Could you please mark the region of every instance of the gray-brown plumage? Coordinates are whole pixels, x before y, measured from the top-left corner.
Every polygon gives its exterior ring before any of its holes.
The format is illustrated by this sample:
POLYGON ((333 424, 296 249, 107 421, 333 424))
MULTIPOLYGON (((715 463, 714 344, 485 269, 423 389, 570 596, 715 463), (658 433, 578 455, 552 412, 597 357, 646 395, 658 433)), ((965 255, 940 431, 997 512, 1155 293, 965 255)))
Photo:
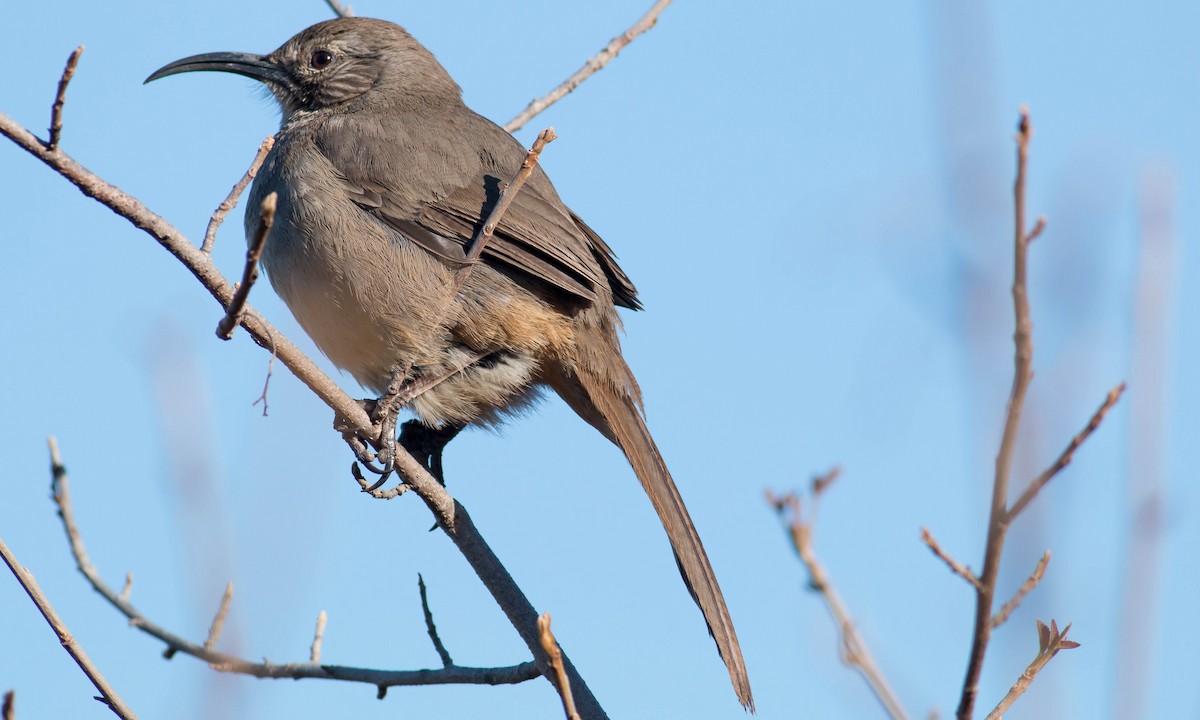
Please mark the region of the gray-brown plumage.
POLYGON ((493 422, 528 402, 544 385, 552 388, 583 418, 623 450, 662 520, 688 587, 703 612, 742 705, 753 708, 752 694, 734 627, 699 536, 641 415, 641 392, 619 349, 617 306, 639 309, 636 291, 605 243, 562 203, 542 168, 537 167, 503 217, 480 263, 452 301, 449 289, 473 235, 526 151, 508 133, 463 105, 460 89, 431 54, 400 27, 380 20, 345 18, 313 25, 270 54, 216 53, 185 58, 156 71, 148 80, 191 70, 222 70, 260 79, 273 93, 284 111, 280 133, 253 185, 246 220, 249 233, 258 225, 256 210, 267 193, 278 192, 278 212, 261 261, 273 286, 324 354, 368 388, 382 393, 397 368, 410 368, 414 377, 440 377, 486 354, 412 402, 419 421, 431 427, 493 422))

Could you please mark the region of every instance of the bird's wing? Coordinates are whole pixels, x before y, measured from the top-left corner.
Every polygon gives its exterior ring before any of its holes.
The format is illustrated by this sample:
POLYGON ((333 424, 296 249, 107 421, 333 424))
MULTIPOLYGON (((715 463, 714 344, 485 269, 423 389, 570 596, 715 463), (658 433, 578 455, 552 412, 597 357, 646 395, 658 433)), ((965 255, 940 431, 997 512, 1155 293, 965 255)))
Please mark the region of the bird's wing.
MULTIPOLYGON (((524 159, 525 151, 513 137, 486 119, 472 114, 467 123, 435 138, 411 138, 399 128, 389 135, 399 140, 388 147, 408 161, 377 162, 368 157, 362 145, 317 143, 346 184, 355 204, 430 252, 453 262, 462 262, 473 237, 499 199, 501 188, 509 183, 524 159)), ((615 304, 639 310, 636 289, 617 263, 611 249, 561 201, 543 170, 537 165, 506 211, 484 251, 483 261, 503 271, 518 273, 543 282, 583 302, 596 301, 600 287, 609 287, 615 304)))

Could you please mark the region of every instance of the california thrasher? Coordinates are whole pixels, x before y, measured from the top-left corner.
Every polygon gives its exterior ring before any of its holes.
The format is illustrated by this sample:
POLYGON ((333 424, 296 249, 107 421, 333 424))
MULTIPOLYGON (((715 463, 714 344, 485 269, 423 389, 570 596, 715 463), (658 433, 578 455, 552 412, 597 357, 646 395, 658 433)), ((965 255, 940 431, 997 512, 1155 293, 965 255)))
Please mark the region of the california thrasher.
POLYGON ((211 53, 180 59, 154 72, 146 82, 176 73, 205 70, 236 73, 263 82, 281 104, 283 121, 274 146, 254 182, 245 219, 248 235, 257 227, 260 203, 270 192, 278 192, 278 211, 261 261, 273 286, 323 353, 367 388, 382 394, 400 368, 412 378, 449 376, 410 404, 423 426, 452 432, 469 423, 492 424, 529 403, 544 386, 554 389, 575 412, 623 450, 662 521, 689 589, 702 611, 743 706, 753 709, 751 689, 734 627, 703 545, 643 418, 641 392, 619 349, 617 306, 640 309, 636 290, 600 237, 561 201, 546 174, 537 166, 501 220, 477 267, 452 299, 448 294, 474 232, 494 205, 501 186, 521 164, 526 152, 512 136, 462 103, 460 88, 428 50, 397 25, 365 17, 326 21, 306 29, 269 54, 211 53))

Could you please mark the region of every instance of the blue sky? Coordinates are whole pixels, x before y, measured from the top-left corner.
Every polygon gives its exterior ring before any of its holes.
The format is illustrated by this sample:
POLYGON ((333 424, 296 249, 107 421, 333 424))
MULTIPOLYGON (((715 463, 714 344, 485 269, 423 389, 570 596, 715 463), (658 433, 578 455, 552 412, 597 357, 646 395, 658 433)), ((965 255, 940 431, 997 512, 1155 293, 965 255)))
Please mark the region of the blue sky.
MULTIPOLYGON (((833 631, 762 494, 796 487, 835 464, 846 472, 821 505, 816 547, 901 699, 915 716, 954 712, 969 646, 972 596, 918 541, 925 525, 964 563, 979 567, 993 460, 1011 375, 1010 263, 1013 133, 1019 105, 1028 104, 1035 124, 1028 205, 1050 224, 1031 252, 1036 371, 1014 484, 1047 466, 1117 381, 1130 380, 1129 395, 1011 532, 999 594, 1014 590, 1046 548, 1054 553, 1047 578, 996 636, 983 678, 980 708, 991 708, 1035 653, 1034 618, 1070 622, 1082 648, 1057 656, 1010 717, 1118 717, 1115 697, 1131 676, 1120 663, 1123 586, 1136 513, 1150 486, 1163 502, 1141 588, 1146 716, 1196 717, 1200 529, 1197 427, 1197 259, 1187 240, 1200 230, 1197 9, 1190 3, 891 2, 866 6, 780 2, 721 4, 680 1, 606 69, 518 134, 525 143, 551 124, 560 137, 541 158, 563 197, 615 249, 648 308, 626 316, 625 352, 645 391, 650 425, 691 509, 733 611, 762 718, 881 716, 857 677, 839 664, 833 631), (1157 344, 1133 312, 1147 197, 1167 203, 1166 258, 1145 284, 1168 299, 1157 344)), ((45 436, 57 435, 73 477, 76 509, 94 561, 114 585, 133 572, 135 603, 155 621, 201 640, 227 579, 237 586, 226 648, 272 661, 303 660, 317 612, 327 610, 326 661, 396 669, 436 666, 421 617, 415 577, 423 573, 443 639, 461 665, 507 665, 527 659, 525 648, 417 499, 373 502, 356 493, 328 409, 281 369, 272 378, 269 418, 254 407, 268 358, 241 333, 229 344, 212 338, 220 309, 162 248, 14 147, 0 142, 0 301, 7 323, 0 349, 0 453, 4 459, 0 535, 40 582, 72 630, 142 718, 391 717, 560 718, 559 701, 543 681, 502 688, 394 688, 382 703, 367 686, 218 677, 194 659, 161 660, 160 646, 126 626, 73 569, 47 494, 45 436)), ((700 617, 681 585, 656 518, 620 454, 553 397, 499 433, 467 432, 447 452, 449 483, 538 609, 551 612, 560 641, 613 718, 727 718, 741 715, 700 617)), ((148 72, 182 55, 219 50, 266 51, 330 13, 322 2, 18 3, 10 8, 0 109, 41 134, 64 59, 78 43, 88 46, 69 92, 62 148, 199 240, 209 215, 278 121, 274 106, 250 80, 207 73, 141 86, 148 72)), ((402 23, 452 72, 473 108, 503 123, 643 13, 648 1, 389 4, 360 0, 356 12, 402 23)), ((107 716, 14 580, 0 580, 0 689, 16 688, 20 718, 107 716)), ((214 257, 229 276, 241 271, 240 208, 223 227, 214 257)), ((251 302, 316 358, 318 354, 265 284, 251 302)))

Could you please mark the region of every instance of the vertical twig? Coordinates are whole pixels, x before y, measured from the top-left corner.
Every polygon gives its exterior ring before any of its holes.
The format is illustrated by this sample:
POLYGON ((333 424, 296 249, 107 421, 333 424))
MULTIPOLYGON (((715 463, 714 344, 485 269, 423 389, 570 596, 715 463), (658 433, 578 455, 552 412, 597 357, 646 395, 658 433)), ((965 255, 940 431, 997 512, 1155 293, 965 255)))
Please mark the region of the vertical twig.
POLYGON ((310 648, 310 663, 316 665, 320 663, 322 650, 323 638, 327 622, 327 613, 323 609, 319 614, 316 621, 313 639, 310 648))
POLYGON ((63 126, 62 117, 66 91, 76 69, 80 57, 85 48, 81 44, 72 52, 67 61, 58 85, 54 103, 52 104, 51 121, 49 128, 49 138, 46 146, 48 150, 53 151, 57 150, 59 143, 63 126))
POLYGON ((562 652, 558 645, 551 629, 551 617, 548 612, 538 617, 537 621, 540 634, 540 639, 542 647, 549 657, 551 666, 555 674, 555 684, 559 691, 567 720, 581 720, 576 708, 569 680, 562 659, 562 652))
POLYGON ((216 334, 220 339, 231 340, 233 331, 241 321, 250 290, 259 276, 259 262, 268 235, 273 225, 277 202, 277 193, 272 192, 262 200, 259 223, 247 251, 242 280, 236 289, 223 317, 217 327, 216 334))
POLYGON ((215 615, 207 637, 203 645, 204 649, 210 651, 214 649, 223 630, 224 626, 230 607, 233 591, 233 582, 229 581, 225 589, 216 614, 215 615))
POLYGON ((1014 346, 1014 375, 1000 447, 995 463, 995 470, 984 560, 976 593, 976 605, 972 646, 957 715, 960 720, 969 720, 972 716, 984 659, 992 628, 992 613, 1001 557, 1007 529, 1007 509, 1008 487, 1017 436, 1026 394, 1032 375, 1032 327, 1027 291, 1027 253, 1030 236, 1026 224, 1025 192, 1028 151, 1032 130, 1027 109, 1022 106, 1017 135, 1017 171, 1013 189, 1015 210, 1014 241, 1014 275, 1012 292, 1015 321, 1014 346))
POLYGON ((809 574, 809 586, 822 597, 837 629, 842 660, 859 673, 867 683, 876 698, 892 720, 906 720, 909 716, 874 659, 865 641, 859 634, 847 607, 836 590, 826 570, 817 556, 812 542, 813 526, 817 501, 821 493, 840 475, 840 468, 835 468, 825 475, 813 480, 812 506, 806 516, 801 511, 800 497, 792 492, 779 498, 768 492, 767 500, 782 516, 786 515, 785 523, 794 548, 809 574))

